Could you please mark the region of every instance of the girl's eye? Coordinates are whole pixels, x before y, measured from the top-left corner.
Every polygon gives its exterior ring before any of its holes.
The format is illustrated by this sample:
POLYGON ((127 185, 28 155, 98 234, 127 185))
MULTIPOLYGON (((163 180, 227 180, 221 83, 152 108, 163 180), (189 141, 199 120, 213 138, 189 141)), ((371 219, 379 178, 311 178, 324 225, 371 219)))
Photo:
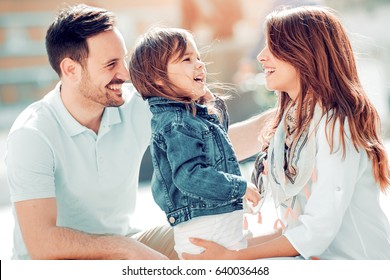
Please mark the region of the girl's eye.
POLYGON ((190 61, 190 59, 191 58, 187 57, 182 60, 184 61, 190 61))

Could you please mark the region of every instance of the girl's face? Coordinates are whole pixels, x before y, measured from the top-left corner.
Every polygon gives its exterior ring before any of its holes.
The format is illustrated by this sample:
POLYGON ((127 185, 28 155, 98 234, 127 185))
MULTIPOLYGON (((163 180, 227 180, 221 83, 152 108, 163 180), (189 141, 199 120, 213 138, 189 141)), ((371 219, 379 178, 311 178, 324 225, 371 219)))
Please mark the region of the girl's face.
POLYGON ((176 94, 181 95, 189 96, 191 100, 195 101, 202 97, 207 93, 206 80, 206 70, 205 65, 200 59, 199 53, 195 44, 192 39, 188 39, 186 51, 183 57, 179 59, 175 56, 172 60, 168 62, 167 69, 168 78, 171 83, 181 91, 176 94))
POLYGON ((299 93, 300 89, 300 84, 299 75, 296 69, 289 63, 278 59, 272 54, 267 45, 257 56, 258 61, 262 64, 263 69, 266 76, 266 85, 267 89, 272 90, 276 90, 282 92, 287 92, 291 99, 294 100, 296 99, 299 93))

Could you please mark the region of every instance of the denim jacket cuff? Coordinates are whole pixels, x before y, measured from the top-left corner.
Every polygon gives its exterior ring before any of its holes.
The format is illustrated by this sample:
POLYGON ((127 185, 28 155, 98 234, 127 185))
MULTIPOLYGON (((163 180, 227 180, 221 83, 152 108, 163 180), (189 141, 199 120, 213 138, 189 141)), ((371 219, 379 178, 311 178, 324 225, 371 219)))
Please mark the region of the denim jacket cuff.
POLYGON ((233 186, 232 191, 230 196, 232 199, 236 199, 241 198, 245 195, 247 186, 247 181, 243 178, 239 177, 233 181, 233 186))

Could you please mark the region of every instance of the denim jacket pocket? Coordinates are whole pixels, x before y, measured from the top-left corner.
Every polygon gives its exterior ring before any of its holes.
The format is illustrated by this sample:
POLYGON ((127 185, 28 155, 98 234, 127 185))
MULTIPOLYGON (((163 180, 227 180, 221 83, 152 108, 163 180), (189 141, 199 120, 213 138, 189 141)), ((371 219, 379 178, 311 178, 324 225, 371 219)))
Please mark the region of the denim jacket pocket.
POLYGON ((213 132, 213 130, 202 131, 202 138, 204 141, 205 146, 204 144, 203 150, 206 154, 211 155, 213 155, 209 157, 210 162, 208 163, 218 170, 223 170, 224 168, 223 164, 224 160, 224 156, 223 149, 217 140, 216 136, 213 132))

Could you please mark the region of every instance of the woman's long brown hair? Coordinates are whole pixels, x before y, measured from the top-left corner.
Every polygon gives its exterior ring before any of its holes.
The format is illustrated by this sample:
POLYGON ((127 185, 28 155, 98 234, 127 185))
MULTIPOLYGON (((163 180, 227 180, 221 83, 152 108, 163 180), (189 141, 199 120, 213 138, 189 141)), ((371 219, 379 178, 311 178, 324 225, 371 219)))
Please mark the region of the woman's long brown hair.
MULTIPOLYGON (((327 125, 330 125, 330 134, 327 139, 333 152, 333 136, 336 122, 340 122, 340 139, 345 156, 345 135, 344 128, 346 119, 348 122, 352 140, 357 151, 359 146, 364 149, 372 161, 374 176, 384 193, 390 184, 390 172, 387 154, 380 136, 380 121, 378 113, 368 98, 359 80, 355 59, 349 39, 345 30, 333 11, 325 7, 309 6, 271 12, 266 19, 267 44, 272 54, 277 58, 293 65, 298 71, 300 78, 300 93, 296 101, 299 108, 303 108, 298 113, 297 120, 299 132, 304 130, 309 124, 313 117, 315 104, 319 104, 327 115, 327 125)), ((289 95, 279 92, 278 99, 278 110, 275 121, 272 125, 270 135, 273 135, 278 124, 282 121, 283 115, 290 101, 289 95)))

